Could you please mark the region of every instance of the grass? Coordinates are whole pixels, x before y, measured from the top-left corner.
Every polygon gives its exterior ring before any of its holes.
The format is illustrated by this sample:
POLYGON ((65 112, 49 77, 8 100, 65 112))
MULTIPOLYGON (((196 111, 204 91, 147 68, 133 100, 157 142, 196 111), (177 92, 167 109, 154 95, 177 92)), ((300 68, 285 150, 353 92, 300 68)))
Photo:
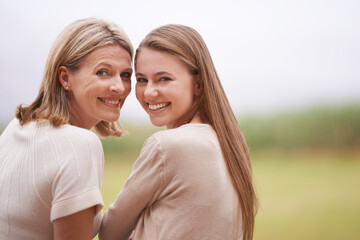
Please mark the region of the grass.
POLYGON ((268 116, 259 117, 259 116, 243 118, 238 120, 245 135, 247 142, 252 149, 272 148, 275 147, 285 149, 314 148, 336 148, 354 147, 360 145, 360 102, 352 105, 334 107, 316 107, 299 111, 291 111, 268 116))
POLYGON ((131 171, 133 162, 132 162, 127 159, 131 159, 135 160, 137 156, 127 156, 130 158, 123 158, 119 159, 114 155, 108 156, 109 160, 110 161, 106 161, 104 170, 102 190, 102 194, 104 201, 105 205, 105 209, 107 209, 108 205, 113 202, 118 194, 122 188, 131 171))
MULTIPOLYGON (((358 226, 360 219, 360 193, 359 189, 360 177, 360 151, 345 152, 313 151, 302 152, 298 151, 287 152, 276 150, 278 151, 258 151, 252 154, 253 162, 253 169, 256 181, 256 185, 261 205, 256 219, 255 240, 269 239, 286 240, 293 240, 302 239, 315 240, 324 239, 328 240, 337 239, 360 239, 360 230, 358 226)), ((122 155, 106 153, 106 160, 102 191, 106 209, 115 199, 131 171, 132 161, 136 158, 135 154, 122 155)))
MULTIPOLYGON (((360 103, 358 102, 347 106, 331 107, 321 107, 277 114, 268 116, 256 116, 239 120, 252 154, 254 174, 261 206, 256 219, 255 234, 255 240, 269 239, 286 240, 294 240, 301 239, 314 240, 324 239, 328 240, 337 239, 360 239, 360 231, 358 226, 360 222, 360 192, 359 188, 360 178, 360 103), (327 149, 306 151, 300 149, 327 149), (262 149, 278 149, 271 151, 262 149)), ((152 133, 161 129, 146 125, 135 125, 131 123, 125 124, 125 128, 132 134, 120 139, 108 138, 102 140, 106 159, 103 181, 102 192, 105 204, 104 211, 114 201, 131 171, 133 162, 138 155, 142 145, 147 137, 152 133)))
POLYGON ((358 227, 360 220, 360 193, 359 189, 360 177, 360 153, 347 154, 326 153, 306 152, 308 153, 290 154, 272 153, 272 155, 261 154, 253 156, 254 162, 253 168, 256 179, 256 184, 261 204, 256 220, 255 239, 275 239, 279 240, 291 239, 295 240, 299 239, 360 239, 360 231, 358 227))

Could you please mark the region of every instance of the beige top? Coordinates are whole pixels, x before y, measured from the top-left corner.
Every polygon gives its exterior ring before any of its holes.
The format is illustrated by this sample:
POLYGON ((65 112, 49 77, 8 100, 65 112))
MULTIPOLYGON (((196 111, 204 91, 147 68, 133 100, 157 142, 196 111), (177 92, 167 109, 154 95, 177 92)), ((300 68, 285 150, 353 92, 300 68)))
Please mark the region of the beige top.
POLYGON ((98 231, 101 221, 101 211, 103 204, 100 189, 101 185, 104 160, 101 142, 93 132, 67 124, 55 129, 48 121, 32 122, 24 126, 20 126, 18 120, 14 118, 3 132, 0 139, 0 239, 9 239, 20 240, 24 239, 45 240, 53 239, 53 228, 52 221, 96 205, 97 216, 94 220, 94 234, 98 231))
POLYGON ((134 240, 175 240, 194 239, 198 240, 209 239, 234 240, 235 231, 236 227, 242 228, 242 223, 235 220, 238 207, 238 201, 227 171, 216 134, 210 125, 204 124, 187 124, 175 129, 166 130, 155 133, 145 142, 139 157, 134 164, 132 173, 115 201, 104 215, 100 232, 100 239, 127 239, 135 227, 134 240))

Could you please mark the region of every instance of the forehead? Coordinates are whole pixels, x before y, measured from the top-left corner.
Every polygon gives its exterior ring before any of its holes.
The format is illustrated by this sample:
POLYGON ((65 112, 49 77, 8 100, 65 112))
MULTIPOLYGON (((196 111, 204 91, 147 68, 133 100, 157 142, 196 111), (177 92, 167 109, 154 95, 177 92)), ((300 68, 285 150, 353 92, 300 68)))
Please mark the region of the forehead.
POLYGON ((170 54, 164 51, 155 50, 148 48, 142 48, 138 53, 136 61, 136 71, 139 72, 155 72, 167 70, 168 71, 172 70, 173 71, 177 70, 178 71, 182 71, 187 70, 187 68, 183 62, 176 56, 170 54))
POLYGON ((131 59, 130 54, 127 52, 128 51, 119 45, 105 45, 107 46, 100 47, 96 49, 85 57, 84 60, 84 64, 96 64, 99 62, 103 61, 107 62, 126 64, 130 64, 131 66, 131 59))

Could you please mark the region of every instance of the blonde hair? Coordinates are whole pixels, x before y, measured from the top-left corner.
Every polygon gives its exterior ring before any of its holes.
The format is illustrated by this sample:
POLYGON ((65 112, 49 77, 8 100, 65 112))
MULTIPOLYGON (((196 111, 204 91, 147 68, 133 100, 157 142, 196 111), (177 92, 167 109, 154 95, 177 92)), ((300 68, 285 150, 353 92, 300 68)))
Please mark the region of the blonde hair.
MULTIPOLYGON (((252 171, 249 151, 244 137, 228 101, 216 71, 208 49, 200 34, 192 28, 181 25, 165 25, 150 32, 140 44, 135 56, 135 68, 136 66, 136 59, 142 48, 148 48, 166 52, 179 58, 188 68, 191 74, 198 75, 201 93, 199 98, 195 100, 193 108, 184 118, 179 121, 180 125, 186 123, 185 119, 191 118, 198 110, 203 121, 209 123, 214 129, 217 134, 229 175, 238 197, 240 206, 238 216, 242 216, 243 226, 241 230, 244 240, 248 240, 253 239, 256 212, 258 207, 258 202, 254 187, 252 171)), ((238 228, 237 235, 240 235, 238 228)))
MULTIPOLYGON (((43 119, 49 120, 53 126, 57 127, 69 123, 70 117, 68 101, 65 90, 59 81, 58 70, 60 66, 64 66, 73 71, 79 69, 82 59, 95 50, 101 47, 108 45, 117 44, 125 49, 129 54, 132 60, 133 56, 133 47, 127 35, 121 28, 116 25, 97 18, 86 18, 75 21, 66 27, 59 35, 55 41, 51 49, 47 60, 41 85, 37 97, 31 105, 24 107, 20 104, 17 109, 16 115, 21 125, 27 124, 28 122, 43 119)), ((96 132, 102 136, 121 136, 123 131, 118 121, 112 122, 100 121, 94 128, 96 132)))

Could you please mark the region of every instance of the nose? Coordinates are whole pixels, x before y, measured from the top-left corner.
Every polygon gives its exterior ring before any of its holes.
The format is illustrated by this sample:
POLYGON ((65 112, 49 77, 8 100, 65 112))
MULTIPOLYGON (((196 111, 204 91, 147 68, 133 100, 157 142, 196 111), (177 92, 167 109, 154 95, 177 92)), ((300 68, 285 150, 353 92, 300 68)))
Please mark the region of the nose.
POLYGON ((119 93, 121 94, 125 92, 125 87, 123 82, 120 76, 114 76, 111 81, 110 90, 110 91, 115 93, 119 93))
POLYGON ((158 90, 155 85, 150 82, 149 81, 145 88, 144 93, 144 97, 148 99, 153 99, 157 97, 159 95, 158 90))

